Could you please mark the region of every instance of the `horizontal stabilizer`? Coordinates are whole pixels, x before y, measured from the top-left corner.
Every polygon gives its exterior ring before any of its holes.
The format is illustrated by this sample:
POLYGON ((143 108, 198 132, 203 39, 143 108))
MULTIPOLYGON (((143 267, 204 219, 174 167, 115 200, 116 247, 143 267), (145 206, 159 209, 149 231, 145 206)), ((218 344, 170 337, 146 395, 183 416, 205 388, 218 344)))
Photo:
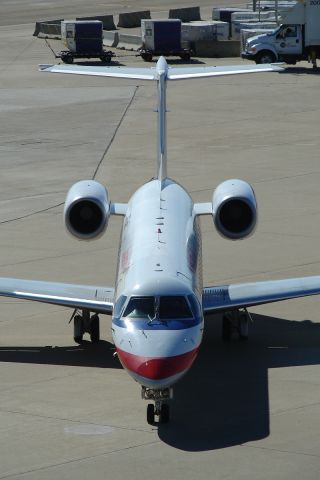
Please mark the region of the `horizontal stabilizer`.
MULTIPOLYGON (((147 80, 159 80, 159 72, 157 67, 146 68, 142 67, 133 68, 129 67, 103 66, 69 65, 45 65, 39 65, 39 70, 44 72, 96 76, 134 79, 147 80)), ((247 64, 230 66, 198 67, 168 67, 166 63, 166 68, 165 72, 166 80, 177 80, 218 76, 239 74, 278 71, 284 70, 277 64, 263 64, 257 65, 247 64)))
POLYGON ((155 68, 144 68, 116 67, 112 66, 108 67, 104 66, 98 67, 100 66, 72 65, 48 65, 39 65, 39 70, 44 72, 55 73, 72 74, 92 76, 97 76, 108 77, 136 79, 147 80, 155 80, 157 77, 155 68))
POLYGON ((244 65, 224 66, 202 67, 196 67, 178 68, 174 67, 168 69, 168 80, 178 80, 196 78, 201 78, 217 76, 233 75, 238 74, 257 73, 261 72, 282 71, 283 69, 280 65, 274 64, 266 64, 254 65, 242 64, 244 65))

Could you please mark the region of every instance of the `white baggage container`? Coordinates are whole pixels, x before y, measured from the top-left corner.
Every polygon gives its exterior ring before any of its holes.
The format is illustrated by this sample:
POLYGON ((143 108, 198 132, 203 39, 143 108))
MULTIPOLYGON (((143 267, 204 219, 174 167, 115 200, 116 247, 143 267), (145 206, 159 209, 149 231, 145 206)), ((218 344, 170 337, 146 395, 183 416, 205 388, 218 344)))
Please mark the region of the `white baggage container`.
POLYGON ((245 29, 249 30, 256 29, 264 29, 262 30, 270 29, 274 30, 278 26, 276 22, 244 22, 238 21, 240 22, 234 22, 232 25, 232 40, 240 40, 240 34, 241 30, 245 29))
POLYGON ((256 21, 256 22, 263 21, 261 22, 270 21, 275 21, 275 18, 272 18, 272 14, 270 15, 271 12, 266 12, 260 11, 262 12, 236 12, 232 13, 231 18, 231 22, 240 21, 249 22, 256 21))
POLYGON ((212 19, 215 20, 227 22, 231 22, 231 14, 235 12, 252 12, 252 7, 251 9, 232 7, 228 8, 218 7, 214 7, 212 11, 212 19))
POLYGON ((229 36, 229 25, 227 22, 215 21, 195 21, 188 23, 183 23, 181 28, 182 42, 195 42, 204 40, 208 40, 219 41, 228 40, 229 36))

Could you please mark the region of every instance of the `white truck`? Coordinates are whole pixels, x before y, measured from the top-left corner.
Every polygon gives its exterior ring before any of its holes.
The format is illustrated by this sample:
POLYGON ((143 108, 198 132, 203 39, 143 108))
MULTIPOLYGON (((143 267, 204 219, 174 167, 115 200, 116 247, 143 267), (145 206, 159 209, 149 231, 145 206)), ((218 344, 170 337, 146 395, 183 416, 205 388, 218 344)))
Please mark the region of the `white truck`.
POLYGON ((271 32, 264 34, 251 37, 246 41, 245 47, 241 54, 242 58, 252 60, 258 63, 284 62, 290 64, 294 64, 298 61, 305 60, 311 60, 314 68, 317 68, 316 59, 320 57, 320 0, 306 0, 304 1, 298 1, 282 18, 283 23, 278 28, 271 32))

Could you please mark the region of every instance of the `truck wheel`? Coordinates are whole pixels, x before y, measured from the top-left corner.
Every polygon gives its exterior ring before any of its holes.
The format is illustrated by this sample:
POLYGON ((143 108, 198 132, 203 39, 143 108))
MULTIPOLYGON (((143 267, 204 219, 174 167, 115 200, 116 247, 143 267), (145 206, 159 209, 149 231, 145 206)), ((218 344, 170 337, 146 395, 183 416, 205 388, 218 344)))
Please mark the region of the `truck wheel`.
POLYGON ((266 64, 275 62, 276 58, 272 51, 263 51, 259 53, 256 58, 256 63, 259 64, 266 64))

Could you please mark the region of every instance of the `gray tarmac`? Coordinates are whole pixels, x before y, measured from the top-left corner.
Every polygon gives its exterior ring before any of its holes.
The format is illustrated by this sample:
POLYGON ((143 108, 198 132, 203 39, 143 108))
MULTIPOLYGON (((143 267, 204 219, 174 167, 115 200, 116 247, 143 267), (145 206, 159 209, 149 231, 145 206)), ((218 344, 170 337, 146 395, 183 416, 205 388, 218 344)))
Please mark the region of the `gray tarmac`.
MULTIPOLYGON (((176 387, 172 408, 173 422, 158 429, 147 425, 145 417, 146 402, 140 400, 140 390, 113 357, 109 317, 101 317, 102 341, 99 346, 73 344, 69 309, 6 299, 0 301, 0 479, 141 479, 295 479, 318 480, 320 468, 320 333, 319 298, 315 297, 250 309, 254 320, 248 344, 223 344, 220 338, 220 316, 207 317, 204 342, 194 367, 176 387)), ((80 243, 68 236, 63 226, 62 205, 68 188, 77 180, 94 177, 107 185, 112 199, 126 202, 135 189, 155 174, 155 85, 135 81, 40 74, 36 65, 53 61, 44 42, 33 37, 33 24, 18 25, 20 2, 0 2, 10 6, 12 25, 0 27, 0 275, 89 284, 113 285, 121 221, 112 217, 106 236, 96 242, 80 243), (17 9, 17 22, 12 21, 14 4, 17 9)), ((313 73, 309 65, 302 63, 281 73, 228 77, 186 82, 172 82, 168 88, 169 120, 169 174, 189 190, 195 201, 210 201, 214 187, 225 178, 240 177, 252 183, 258 197, 260 224, 254 237, 242 242, 229 242, 218 237, 209 218, 202 221, 205 283, 209 285, 320 274, 320 254, 319 75, 313 73)), ((142 65, 141 59, 129 56, 117 59, 124 65, 142 65)), ((210 65, 243 62, 236 59, 201 60, 210 65)))

